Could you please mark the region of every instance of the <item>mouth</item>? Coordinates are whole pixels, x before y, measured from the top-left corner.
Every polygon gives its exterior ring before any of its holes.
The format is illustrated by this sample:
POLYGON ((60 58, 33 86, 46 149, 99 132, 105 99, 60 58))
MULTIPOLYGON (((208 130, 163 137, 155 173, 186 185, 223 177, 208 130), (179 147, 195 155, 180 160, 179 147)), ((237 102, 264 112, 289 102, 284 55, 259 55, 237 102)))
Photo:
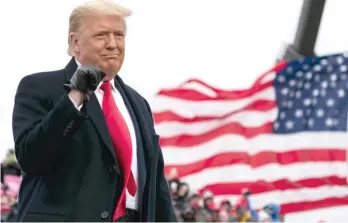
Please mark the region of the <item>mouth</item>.
POLYGON ((112 55, 102 55, 102 57, 109 59, 117 59, 118 57, 118 55, 114 54, 112 55))

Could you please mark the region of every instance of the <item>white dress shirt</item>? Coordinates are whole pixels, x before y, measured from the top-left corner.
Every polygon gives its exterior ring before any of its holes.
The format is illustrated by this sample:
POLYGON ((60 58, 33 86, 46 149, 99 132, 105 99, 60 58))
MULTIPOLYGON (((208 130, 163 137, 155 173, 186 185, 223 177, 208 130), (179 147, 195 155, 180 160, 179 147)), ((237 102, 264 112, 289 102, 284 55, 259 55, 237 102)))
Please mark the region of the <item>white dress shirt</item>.
MULTIPOLYGON (((132 160, 131 169, 137 185, 138 185, 138 179, 137 156, 137 144, 135 131, 133 123, 130 115, 122 97, 120 93, 117 89, 114 84, 113 80, 109 82, 111 82, 112 90, 113 97, 117 106, 123 117, 128 127, 129 132, 130 132, 132 151, 132 160)), ((138 210, 138 192, 136 192, 135 197, 131 196, 128 191, 127 189, 126 191, 126 207, 131 209, 138 210)), ((102 83, 100 83, 98 87, 94 92, 96 96, 101 107, 102 107, 103 92, 104 91, 100 89, 100 87, 102 83)), ((73 103, 78 110, 82 109, 83 104, 78 107, 77 107, 74 101, 70 98, 73 103)), ((76 62, 80 67, 80 64, 77 60, 76 62)))

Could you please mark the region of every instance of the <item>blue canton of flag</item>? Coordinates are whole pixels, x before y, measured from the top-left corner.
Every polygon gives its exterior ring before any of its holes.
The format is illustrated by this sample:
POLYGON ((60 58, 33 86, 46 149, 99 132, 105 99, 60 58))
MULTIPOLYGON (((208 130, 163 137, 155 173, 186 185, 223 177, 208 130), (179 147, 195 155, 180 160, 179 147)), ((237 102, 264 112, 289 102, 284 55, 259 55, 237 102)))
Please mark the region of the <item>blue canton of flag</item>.
POLYGON ((320 57, 309 57, 289 62, 277 75, 274 81, 274 85, 276 93, 276 100, 279 111, 277 119, 273 124, 274 133, 291 133, 305 131, 347 131, 348 93, 348 54, 337 54, 333 55, 320 57))

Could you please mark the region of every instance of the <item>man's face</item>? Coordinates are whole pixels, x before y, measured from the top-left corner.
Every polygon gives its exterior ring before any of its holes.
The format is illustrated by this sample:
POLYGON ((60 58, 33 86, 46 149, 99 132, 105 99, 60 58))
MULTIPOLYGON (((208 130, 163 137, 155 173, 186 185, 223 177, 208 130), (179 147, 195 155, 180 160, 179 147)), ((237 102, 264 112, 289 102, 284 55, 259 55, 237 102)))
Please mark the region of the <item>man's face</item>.
POLYGON ((189 189, 187 185, 182 185, 179 190, 178 193, 179 196, 183 196, 187 193, 188 189, 189 189))
POLYGON ((110 16, 94 15, 86 18, 79 33, 71 34, 70 38, 73 44, 72 49, 75 53, 75 57, 81 64, 88 65, 98 65, 106 74, 106 79, 112 79, 119 71, 123 63, 125 51, 125 27, 124 20, 118 16, 110 16))

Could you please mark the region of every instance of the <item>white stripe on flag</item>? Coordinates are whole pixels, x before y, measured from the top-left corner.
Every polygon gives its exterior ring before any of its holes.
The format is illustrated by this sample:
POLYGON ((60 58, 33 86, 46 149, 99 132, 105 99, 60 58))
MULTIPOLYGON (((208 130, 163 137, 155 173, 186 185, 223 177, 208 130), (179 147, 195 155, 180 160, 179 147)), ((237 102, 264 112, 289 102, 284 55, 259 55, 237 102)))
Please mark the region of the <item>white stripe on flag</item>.
POLYGON ((274 181, 285 179, 292 181, 297 181, 312 178, 318 178, 331 176, 346 177, 346 162, 322 162, 318 163, 314 162, 307 162, 305 163, 297 163, 288 165, 270 164, 264 165, 260 167, 254 168, 244 164, 237 164, 214 168, 208 168, 200 172, 191 174, 182 178, 182 181, 187 182, 193 190, 197 190, 208 185, 220 183, 222 182, 227 183, 231 182, 236 183, 254 182, 259 180, 274 181))

